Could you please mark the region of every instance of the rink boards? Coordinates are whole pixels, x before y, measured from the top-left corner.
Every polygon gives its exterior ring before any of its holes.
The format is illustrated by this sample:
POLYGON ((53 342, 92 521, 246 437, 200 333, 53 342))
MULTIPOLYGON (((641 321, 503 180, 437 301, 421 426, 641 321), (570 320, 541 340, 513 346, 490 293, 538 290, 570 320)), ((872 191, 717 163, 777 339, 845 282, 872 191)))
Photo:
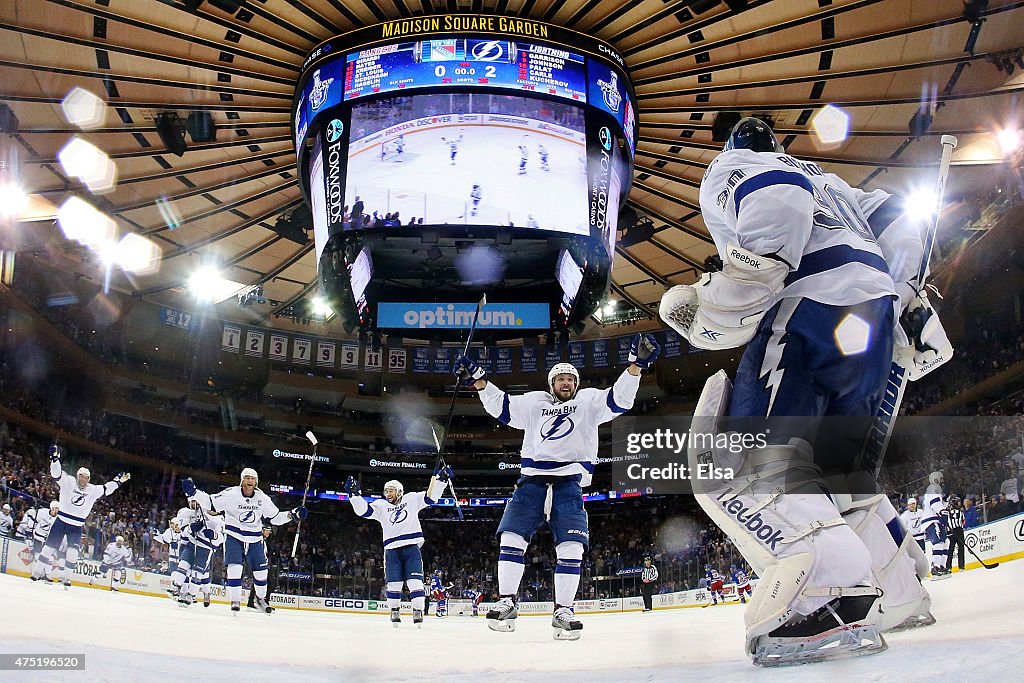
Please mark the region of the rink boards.
MULTIPOLYGON (((987 562, 1006 562, 1024 557, 1024 513, 968 530, 965 536, 967 546, 987 562)), ((286 595, 273 594, 270 601, 275 607, 294 610, 359 614, 388 614, 387 601, 377 600, 286 595)), ((19 540, 4 538, 0 540, 0 573, 29 577, 32 561, 31 546, 19 540)), ((163 597, 171 586, 170 576, 136 569, 128 569, 125 582, 118 587, 121 592, 163 597)), ((575 611, 581 614, 617 613, 643 610, 643 600, 639 595, 624 598, 576 600, 575 611)), ((703 607, 710 602, 710 594, 704 589, 653 595, 653 606, 657 610, 703 607)), ((95 577, 93 588, 107 589, 110 579, 98 575, 99 562, 84 559, 78 563, 72 582, 76 586, 89 587, 89 579, 95 577)), ((524 602, 519 605, 520 615, 550 615, 554 606, 551 602, 524 602)), ((471 607, 468 600, 452 599, 449 603, 449 614, 470 615, 471 607)), ((222 586, 215 583, 212 587, 213 602, 227 604, 226 595, 222 586)), ((728 602, 737 600, 735 584, 727 584, 723 591, 728 602)), ((967 570, 980 568, 979 562, 967 552, 967 570)), ((492 603, 480 604, 480 611, 485 612, 492 603)), ((403 602, 403 611, 411 612, 411 605, 403 602)))

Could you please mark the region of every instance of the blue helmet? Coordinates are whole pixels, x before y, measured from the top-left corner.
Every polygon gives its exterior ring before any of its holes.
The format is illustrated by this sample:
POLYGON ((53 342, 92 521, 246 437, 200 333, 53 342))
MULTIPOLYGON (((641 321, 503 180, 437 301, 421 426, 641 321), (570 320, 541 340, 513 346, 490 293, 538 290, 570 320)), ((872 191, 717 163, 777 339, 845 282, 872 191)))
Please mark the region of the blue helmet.
POLYGON ((753 117, 744 117, 733 128, 722 151, 737 149, 747 149, 758 152, 770 152, 781 153, 785 151, 776 138, 770 126, 760 119, 753 117))

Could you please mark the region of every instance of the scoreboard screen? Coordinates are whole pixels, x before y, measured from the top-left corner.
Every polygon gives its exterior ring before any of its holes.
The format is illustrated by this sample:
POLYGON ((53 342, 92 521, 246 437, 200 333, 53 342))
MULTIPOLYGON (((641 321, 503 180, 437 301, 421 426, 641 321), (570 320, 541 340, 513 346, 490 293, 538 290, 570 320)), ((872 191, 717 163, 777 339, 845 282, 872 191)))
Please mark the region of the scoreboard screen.
POLYGON ((344 100, 408 89, 441 86, 484 86, 534 92, 586 103, 587 91, 585 57, 567 50, 536 44, 480 38, 451 38, 402 43, 372 48, 349 54, 346 58, 343 77, 344 100))

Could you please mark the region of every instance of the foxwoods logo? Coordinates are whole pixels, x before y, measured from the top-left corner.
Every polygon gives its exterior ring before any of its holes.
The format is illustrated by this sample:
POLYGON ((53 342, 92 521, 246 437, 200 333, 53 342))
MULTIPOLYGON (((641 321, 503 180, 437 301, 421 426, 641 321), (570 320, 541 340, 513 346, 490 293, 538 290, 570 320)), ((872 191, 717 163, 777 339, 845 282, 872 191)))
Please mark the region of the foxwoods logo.
MULTIPOLYGON (((309 460, 314 459, 312 455, 293 453, 286 452, 276 449, 272 452, 273 458, 281 458, 303 460, 309 460)), ((316 455, 316 462, 330 463, 330 459, 328 456, 316 455)))
POLYGON ((401 461, 381 461, 376 459, 372 459, 368 462, 370 467, 408 468, 417 469, 424 469, 427 467, 426 463, 409 462, 401 461))
POLYGON ((503 471, 509 469, 521 469, 521 463, 513 463, 499 462, 498 469, 503 471))

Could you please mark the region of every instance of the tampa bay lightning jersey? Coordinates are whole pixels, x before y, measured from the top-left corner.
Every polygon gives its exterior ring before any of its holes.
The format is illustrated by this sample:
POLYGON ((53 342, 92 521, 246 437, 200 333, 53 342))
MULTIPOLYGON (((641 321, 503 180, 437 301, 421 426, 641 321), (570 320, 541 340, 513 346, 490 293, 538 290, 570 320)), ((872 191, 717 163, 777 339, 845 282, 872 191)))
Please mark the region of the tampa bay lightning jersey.
POLYGON ((53 461, 50 466, 51 477, 59 484, 59 507, 58 518, 70 526, 79 527, 83 526, 95 503, 99 498, 112 493, 118 488, 118 483, 114 481, 107 482, 102 486, 90 483, 83 487, 79 487, 77 479, 62 470, 59 461, 53 461))
POLYGON ((923 500, 923 517, 921 523, 922 528, 926 531, 929 527, 942 525, 941 511, 945 508, 944 498, 941 487, 937 484, 931 484, 926 490, 923 500))
POLYGON ((264 492, 256 488, 251 496, 247 497, 242 493, 241 486, 233 486, 211 496, 201 491, 196 492, 196 497, 204 509, 224 513, 225 535, 246 543, 257 543, 263 541, 263 518, 268 519, 273 525, 282 525, 291 521, 291 514, 286 511, 282 512, 264 492))
POLYGON ((435 502, 426 497, 426 492, 410 492, 404 494, 397 504, 393 505, 383 498, 369 501, 359 496, 349 497, 350 502, 356 514, 367 519, 373 519, 382 525, 384 549, 388 550, 409 545, 423 546, 424 538, 419 518, 419 512, 435 502))
MULTIPOLYGON (((895 220, 890 210, 876 212, 891 196, 880 189, 869 193, 852 187, 834 174, 824 172, 818 165, 783 154, 737 149, 722 152, 708 167, 700 188, 701 215, 721 255, 730 243, 762 256, 773 256, 791 267, 778 298, 804 297, 829 305, 850 305, 896 294, 892 271, 911 272, 919 261, 920 253, 902 253, 889 264, 876 240, 895 220)), ((900 222, 895 230, 914 230, 920 227, 900 222)), ((920 239, 912 242, 919 251, 920 239)))
POLYGON ((900 516, 902 522, 908 533, 916 540, 925 540, 925 529, 922 523, 924 516, 924 510, 919 507, 916 511, 905 510, 900 516))
POLYGON ((127 545, 117 546, 116 542, 111 542, 105 547, 103 555, 103 564, 115 567, 122 567, 126 566, 130 563, 132 556, 132 551, 127 545))
POLYGON ((632 408, 640 382, 640 376, 624 371, 610 388, 603 390, 592 388, 580 389, 570 401, 561 402, 548 392, 536 391, 517 396, 511 396, 489 382, 479 395, 487 412, 503 424, 525 431, 521 455, 521 473, 525 476, 569 476, 582 475, 581 486, 585 487, 590 485, 597 460, 598 446, 598 425, 609 421, 632 408))
POLYGON ((173 531, 170 527, 156 537, 156 540, 168 546, 168 557, 170 562, 176 562, 179 556, 179 549, 182 533, 173 531))

